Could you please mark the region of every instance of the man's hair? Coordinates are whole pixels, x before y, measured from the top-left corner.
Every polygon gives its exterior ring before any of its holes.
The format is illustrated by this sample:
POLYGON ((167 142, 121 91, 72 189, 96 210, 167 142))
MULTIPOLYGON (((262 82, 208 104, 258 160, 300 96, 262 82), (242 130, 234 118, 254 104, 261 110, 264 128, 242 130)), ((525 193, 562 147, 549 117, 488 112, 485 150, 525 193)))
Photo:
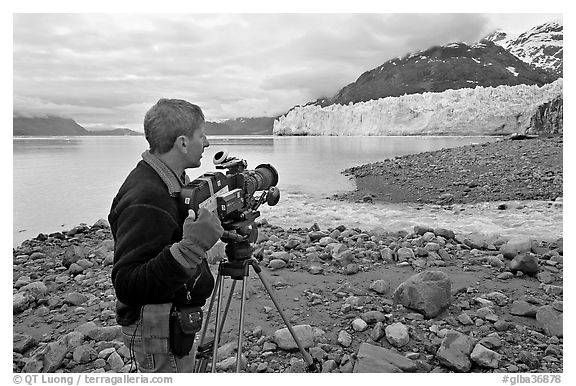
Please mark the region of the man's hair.
POLYGON ((144 128, 145 136, 150 146, 150 152, 165 153, 172 149, 175 141, 179 136, 184 135, 190 137, 194 134, 195 130, 199 129, 204 121, 204 115, 200 107, 184 100, 176 99, 163 99, 159 100, 156 104, 149 109, 144 118, 144 128))

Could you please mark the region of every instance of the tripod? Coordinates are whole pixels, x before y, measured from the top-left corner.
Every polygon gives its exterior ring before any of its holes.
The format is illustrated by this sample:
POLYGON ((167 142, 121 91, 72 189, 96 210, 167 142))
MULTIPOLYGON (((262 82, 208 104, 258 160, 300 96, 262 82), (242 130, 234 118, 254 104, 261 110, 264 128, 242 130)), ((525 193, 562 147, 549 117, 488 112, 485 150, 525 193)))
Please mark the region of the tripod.
POLYGON ((220 262, 214 290, 201 334, 196 356, 194 372, 205 372, 211 355, 212 359, 211 366, 211 372, 216 372, 217 352, 219 341, 232 298, 236 283, 242 280, 242 285, 236 366, 236 373, 241 371, 241 356, 242 352, 247 280, 249 276, 250 266, 257 273, 263 285, 296 343, 308 367, 308 372, 317 371, 317 366, 310 354, 306 352, 272 292, 270 287, 262 276, 260 267, 257 260, 252 255, 252 248, 249 241, 232 241, 226 245, 226 254, 227 258, 220 262), (214 336, 212 341, 205 341, 209 322, 214 303, 216 301, 216 310, 214 336), (221 312, 224 280, 227 276, 233 280, 225 308, 222 317, 221 312))

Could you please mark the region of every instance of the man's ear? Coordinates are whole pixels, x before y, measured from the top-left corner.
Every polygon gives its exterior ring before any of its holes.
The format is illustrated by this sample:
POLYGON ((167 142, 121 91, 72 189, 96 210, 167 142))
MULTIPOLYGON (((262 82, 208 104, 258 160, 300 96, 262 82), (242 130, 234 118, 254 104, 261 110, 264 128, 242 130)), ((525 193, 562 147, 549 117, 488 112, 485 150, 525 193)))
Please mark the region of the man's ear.
POLYGON ((186 136, 182 135, 176 138, 174 146, 182 153, 187 153, 188 139, 186 136))

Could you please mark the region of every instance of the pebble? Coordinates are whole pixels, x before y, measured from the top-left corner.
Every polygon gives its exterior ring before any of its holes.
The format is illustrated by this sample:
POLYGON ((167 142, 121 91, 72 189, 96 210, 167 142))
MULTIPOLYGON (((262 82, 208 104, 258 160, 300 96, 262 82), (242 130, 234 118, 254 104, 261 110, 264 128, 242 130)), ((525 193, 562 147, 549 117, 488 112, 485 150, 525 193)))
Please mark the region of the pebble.
POLYGON ((344 330, 340 330, 342 331, 339 331, 337 340, 338 344, 344 347, 348 347, 350 346, 352 342, 352 338, 350 334, 344 330))
POLYGON ((385 294, 389 292, 390 290, 390 284, 389 282, 385 280, 380 279, 374 281, 370 284, 369 289, 374 291, 378 293, 379 294, 385 294))
POLYGON ((354 319, 352 323, 352 328, 357 332, 361 332, 365 331, 368 327, 368 324, 363 319, 357 318, 358 319, 354 319))
POLYGON ((395 323, 390 325, 385 328, 385 332, 386 338, 390 344, 396 347, 401 347, 407 344, 410 340, 407 326, 401 323, 395 323))

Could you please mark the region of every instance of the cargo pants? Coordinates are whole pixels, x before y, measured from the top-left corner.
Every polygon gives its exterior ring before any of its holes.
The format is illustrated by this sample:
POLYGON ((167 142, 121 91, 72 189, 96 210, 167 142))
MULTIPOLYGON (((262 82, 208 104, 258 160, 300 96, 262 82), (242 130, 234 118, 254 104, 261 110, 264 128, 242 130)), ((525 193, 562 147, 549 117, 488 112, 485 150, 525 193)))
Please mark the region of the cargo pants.
POLYGON ((193 372, 195 359, 195 353, 196 343, 188 355, 181 357, 176 356, 171 353, 169 347, 169 320, 170 304, 160 304, 158 305, 148 305, 144 306, 142 316, 133 324, 126 326, 122 326, 122 334, 124 343, 129 350, 136 362, 137 370, 143 373, 189 373, 193 372))

